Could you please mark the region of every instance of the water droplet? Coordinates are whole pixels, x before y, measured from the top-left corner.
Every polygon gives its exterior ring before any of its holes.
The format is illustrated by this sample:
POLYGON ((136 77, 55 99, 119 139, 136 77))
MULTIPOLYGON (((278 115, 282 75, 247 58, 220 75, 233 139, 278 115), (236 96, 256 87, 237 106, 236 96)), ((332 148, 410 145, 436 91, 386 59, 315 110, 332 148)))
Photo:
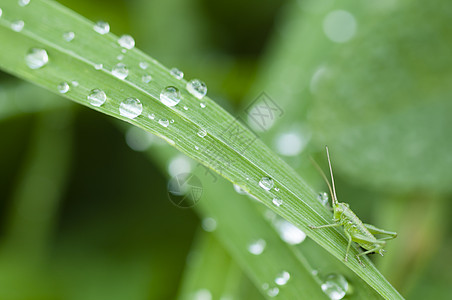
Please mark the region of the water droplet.
POLYGON ((197 79, 192 79, 194 80, 189 81, 186 85, 187 90, 194 96, 199 99, 201 99, 206 95, 207 91, 207 87, 205 83, 197 79))
POLYGON ((149 133, 142 129, 134 126, 131 126, 127 131, 125 137, 127 145, 133 150, 138 151, 144 151, 148 149, 152 144, 156 142, 156 138, 154 134, 149 133))
POLYGON ((159 119, 158 123, 164 127, 168 127, 169 125, 169 121, 166 119, 159 119))
POLYGON ((103 68, 103 64, 99 63, 101 64, 95 64, 94 67, 96 70, 99 70, 103 68))
POLYGON ((118 63, 112 70, 112 74, 116 77, 122 80, 124 80, 128 75, 129 71, 126 65, 122 63, 118 63))
POLYGON ((30 69, 38 69, 44 66, 48 63, 49 59, 48 55, 46 51, 47 50, 36 48, 32 48, 28 53, 25 58, 25 61, 27 65, 30 69))
POLYGON ((268 177, 262 177, 262 178, 259 182, 259 186, 265 190, 268 191, 273 187, 274 183, 272 179, 268 177))
POLYGON ((183 107, 184 110, 188 110, 188 107, 186 106, 183 107))
POLYGON ((279 192, 280 189, 277 187, 276 187, 273 189, 277 192, 279 192))
POLYGON ((272 223, 275 228, 279 234, 280 238, 287 243, 291 245, 296 245, 301 243, 305 240, 306 236, 306 234, 297 227, 291 223, 281 218, 277 218, 272 223))
POLYGON ((233 187, 235 191, 239 194, 246 194, 248 193, 239 186, 240 185, 234 184, 233 183, 233 187))
POLYGON ((93 89, 87 97, 87 98, 90 102, 90 104, 94 106, 99 107, 103 104, 104 104, 107 99, 107 97, 104 91, 100 89, 93 89))
POLYGON ((172 86, 168 86, 161 91, 160 96, 160 101, 167 106, 171 107, 176 105, 180 102, 181 98, 180 92, 177 88, 172 86))
POLYGON ((16 20, 11 23, 11 29, 17 32, 23 31, 21 30, 23 29, 25 24, 24 21, 20 20, 16 20))
POLYGON ((74 81, 71 82, 74 87, 78 87, 79 86, 79 82, 74 80, 74 81))
POLYGON ((330 299, 335 300, 343 299, 345 296, 349 287, 348 283, 344 276, 337 274, 333 273, 326 276, 325 280, 321 287, 324 293, 328 295, 330 299))
POLYGON ((170 70, 170 74, 177 79, 181 80, 183 78, 184 74, 182 71, 177 68, 173 68, 170 70))
POLYGON ((141 114, 143 109, 140 100, 136 98, 130 97, 120 103, 119 112, 120 110, 120 115, 121 115, 128 118, 133 119, 140 115, 141 114))
POLYGON ((19 6, 23 7, 28 5, 30 2, 30 0, 18 0, 18 2, 19 6))
POLYGON ((63 33, 63 39, 68 42, 72 41, 75 37, 75 33, 73 32, 67 32, 63 33))
POLYGON ((172 124, 175 122, 174 119, 171 119, 170 122, 172 124))
POLYGON ((338 43, 343 43, 348 41, 354 37, 356 33, 357 28, 357 24, 356 20, 352 14, 344 10, 336 10, 331 12, 324 18, 323 25, 323 29, 326 36, 332 41, 338 43))
POLYGON ((206 103, 202 102, 201 101, 200 106, 201 108, 205 108, 206 107, 206 103))
POLYGON ((266 246, 266 244, 265 240, 261 239, 258 240, 253 242, 248 246, 248 250, 251 254, 255 255, 259 255, 262 254, 266 246))
POLYGON ((118 44, 122 47, 130 50, 130 49, 134 48, 135 44, 135 41, 133 37, 129 35, 125 34, 127 35, 122 35, 118 40, 118 44))
POLYGON ((315 270, 315 269, 311 271, 311 273, 313 276, 317 276, 319 272, 317 271, 319 270, 315 270))
POLYGON ((202 138, 206 136, 207 135, 207 131, 204 129, 199 129, 198 133, 197 134, 198 136, 202 138))
POLYGON ((148 68, 149 66, 150 65, 146 62, 140 62, 139 65, 140 68, 144 70, 148 68))
POLYGON ((193 147, 196 149, 194 150, 199 150, 199 147, 197 146, 193 147))
POLYGON ((322 205, 326 206, 328 204, 329 196, 328 198, 328 193, 324 192, 320 192, 322 193, 319 193, 317 197, 318 201, 319 201, 323 204, 322 205))
POLYGON ((117 56, 117 60, 123 60, 124 59, 124 55, 122 54, 121 54, 117 56))
POLYGON ((279 207, 283 204, 283 200, 281 198, 275 197, 274 199, 273 197, 272 203, 278 207, 279 207))
POLYGON ((276 297, 279 293, 279 288, 277 287, 273 287, 275 288, 272 288, 267 291, 267 295, 270 297, 276 297))
POLYGON ((0 18, 2 15, 2 9, 0 7, 0 18))
POLYGON ((127 49, 122 49, 121 51, 124 55, 127 51, 127 49))
POLYGON ((278 274, 274 281, 275 281, 276 284, 281 286, 286 284, 290 278, 290 273, 286 271, 281 272, 283 273, 278 274))
POLYGON ((149 114, 148 117, 149 119, 154 120, 155 118, 155 114, 153 113, 151 114, 149 114))
POLYGON ((109 33, 110 29, 110 25, 107 22, 103 21, 98 21, 93 27, 94 30, 98 33, 103 35, 109 33))
POLYGON ((69 84, 67 82, 64 82, 60 83, 57 87, 58 91, 63 94, 68 92, 70 88, 69 84))
POLYGON ((152 76, 148 74, 147 75, 143 75, 142 78, 142 82, 147 83, 148 83, 152 80, 152 76))
POLYGON ((267 283, 263 283, 262 285, 262 289, 267 290, 269 288, 269 284, 267 283))
POLYGON ((217 226, 217 223, 215 219, 209 217, 202 220, 202 227, 205 231, 210 232, 216 231, 215 230, 217 226))
POLYGON ((212 300, 212 295, 210 291, 206 289, 199 289, 194 295, 193 300, 212 300))

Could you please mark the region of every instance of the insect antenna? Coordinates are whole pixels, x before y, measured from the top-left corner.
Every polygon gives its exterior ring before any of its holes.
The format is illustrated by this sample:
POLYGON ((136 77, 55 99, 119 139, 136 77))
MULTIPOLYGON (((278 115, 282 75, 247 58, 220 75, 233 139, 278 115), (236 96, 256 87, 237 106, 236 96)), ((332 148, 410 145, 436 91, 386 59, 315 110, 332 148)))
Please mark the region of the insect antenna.
POLYGON ((334 180, 330 158, 328 148, 329 147, 325 146, 327 154, 328 161, 329 165, 330 172, 332 184, 332 189, 334 194, 333 199, 333 205, 337 204, 337 198, 335 188, 334 180))
POLYGON ((324 172, 312 157, 310 157, 311 161, 319 172, 324 180, 328 186, 332 199, 332 203, 334 207, 335 204, 335 199, 333 194, 333 190, 324 172))

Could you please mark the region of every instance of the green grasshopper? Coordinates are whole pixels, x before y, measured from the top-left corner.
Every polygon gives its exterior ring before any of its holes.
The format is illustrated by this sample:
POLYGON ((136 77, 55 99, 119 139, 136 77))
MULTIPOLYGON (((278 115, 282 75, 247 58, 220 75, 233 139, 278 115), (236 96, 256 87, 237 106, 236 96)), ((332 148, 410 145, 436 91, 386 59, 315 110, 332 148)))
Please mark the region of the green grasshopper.
POLYGON ((312 229, 316 229, 343 226, 344 232, 348 240, 348 243, 344 260, 346 263, 348 260, 348 256, 352 241, 357 243, 366 250, 356 256, 360 264, 363 265, 361 261, 360 256, 372 253, 378 253, 383 256, 386 240, 397 238, 397 233, 380 229, 372 225, 363 223, 352 211, 347 203, 341 203, 337 200, 332 169, 329 154, 328 147, 326 147, 327 155, 331 177, 332 188, 326 176, 317 164, 315 164, 328 186, 332 199, 332 209, 335 213, 333 218, 334 224, 330 224, 318 226, 308 226, 312 229), (388 235, 385 237, 378 239, 373 234, 377 234, 388 235))

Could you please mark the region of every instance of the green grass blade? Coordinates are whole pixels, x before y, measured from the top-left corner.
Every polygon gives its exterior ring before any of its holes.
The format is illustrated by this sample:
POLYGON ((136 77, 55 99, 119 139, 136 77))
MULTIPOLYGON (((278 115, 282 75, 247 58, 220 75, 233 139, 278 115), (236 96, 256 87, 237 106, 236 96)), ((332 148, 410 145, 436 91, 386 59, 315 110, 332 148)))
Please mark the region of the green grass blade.
MULTIPOLYGON (((176 80, 167 69, 135 48, 127 51, 122 62, 129 66, 130 74, 125 80, 121 80, 112 75, 110 70, 117 64, 117 56, 123 53, 114 34, 100 35, 92 29, 93 24, 53 1, 34 1, 24 7, 20 7, 15 0, 3 4, 3 14, 0 20, 0 67, 9 72, 55 92, 60 83, 78 81, 78 86, 71 85, 70 89, 64 96, 106 114, 133 124, 165 139, 172 145, 189 156, 201 162, 232 182, 240 183, 244 189, 278 214, 304 230, 314 240, 336 257, 342 260, 345 254, 346 242, 345 238, 339 229, 316 231, 309 230, 307 225, 328 223, 331 217, 329 213, 316 199, 315 193, 311 189, 296 172, 261 142, 243 125, 208 98, 202 100, 205 108, 200 107, 200 101, 185 90, 185 80, 176 80), (31 48, 44 48, 48 53, 50 62, 41 69, 32 70, 25 65, 24 57, 31 48), (143 106, 143 113, 133 120, 120 115, 118 108, 121 102, 130 97, 139 98, 143 106), (175 86, 181 91, 182 100, 179 105, 172 107, 165 106, 159 99, 160 91, 167 86, 175 86), (100 107, 90 106, 86 96, 94 88, 101 88, 108 95, 108 101, 100 107), (265 190, 259 187, 259 182, 263 176, 271 177, 278 192, 265 190), (25 27, 19 32, 12 30, 11 23, 17 20, 24 20, 25 27), (75 32, 75 40, 68 42, 62 38, 63 34, 69 31, 75 32), (272 200, 276 195, 284 200, 284 205, 277 207, 272 204, 272 200), (160 126, 158 119, 175 120, 168 127, 160 126), (141 81, 141 76, 149 74, 154 78, 149 84, 141 81), (145 71, 141 70, 138 66, 143 60, 151 66, 145 71), (203 139, 196 134, 202 128, 208 133, 203 139), (95 66, 100 63, 104 64, 102 70, 95 70, 95 66), (234 133, 224 131, 232 126, 234 133), (254 141, 249 145, 243 145, 244 141, 254 141), (155 114, 155 119, 147 118, 150 114, 155 114), (240 140, 236 137, 240 131, 240 140)), ((400 295, 384 278, 366 258, 364 269, 355 259, 346 264, 350 268, 384 297, 390 299, 401 299, 400 295)), ((355 247, 350 255, 359 253, 355 247)))

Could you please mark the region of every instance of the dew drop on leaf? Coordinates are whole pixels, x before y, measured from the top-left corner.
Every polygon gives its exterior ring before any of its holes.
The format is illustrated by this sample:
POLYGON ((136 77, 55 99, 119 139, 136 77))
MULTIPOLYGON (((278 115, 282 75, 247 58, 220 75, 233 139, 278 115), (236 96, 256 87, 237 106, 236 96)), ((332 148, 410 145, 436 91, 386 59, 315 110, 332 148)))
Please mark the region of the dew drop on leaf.
POLYGON ((18 2, 19 6, 23 7, 28 5, 30 2, 30 0, 18 0, 18 2))
POLYGON ((141 114, 143 109, 142 105, 139 99, 131 97, 129 97, 120 103, 119 111, 121 115, 130 119, 134 119, 135 118, 141 114))
POLYGON ((21 30, 23 29, 25 24, 23 20, 16 20, 11 23, 11 29, 17 32, 23 31, 21 30))
POLYGON ((107 97, 104 91, 100 89, 93 89, 87 97, 91 105, 98 107, 99 107, 103 104, 104 104, 107 99, 107 97))
POLYGON ((198 133, 197 134, 198 136, 202 138, 206 136, 207 135, 207 131, 204 129, 199 129, 198 133))
POLYGON ((262 178, 259 182, 259 186, 265 190, 268 191, 273 187, 274 183, 272 179, 268 177, 262 177, 262 178))
POLYGON ((254 255, 258 255, 262 254, 265 249, 266 245, 266 244, 265 240, 261 239, 258 240, 253 242, 248 246, 248 250, 250 253, 254 255))
POLYGON ((129 35, 125 34, 127 35, 122 35, 118 40, 118 44, 122 47, 130 50, 130 49, 134 48, 135 44, 135 41, 133 37, 129 35))
POLYGON ((201 108, 205 108, 206 107, 206 103, 202 102, 201 101, 200 106, 201 108))
POLYGON ((150 65, 146 62, 140 62, 139 65, 140 68, 144 70, 148 68, 149 66, 150 65))
POLYGON ((113 75, 118 78, 122 80, 123 80, 128 77, 129 71, 126 65, 122 63, 118 63, 117 65, 113 67, 112 72, 113 75))
POLYGON ((279 293, 279 288, 277 287, 273 287, 275 288, 272 288, 267 291, 267 295, 270 297, 276 297, 279 293))
POLYGON ((169 125, 169 121, 166 119, 159 119, 158 122, 161 126, 166 127, 170 126, 169 125))
POLYGON ((49 59, 48 55, 46 50, 37 48, 33 48, 31 49, 30 49, 25 58, 25 61, 27 65, 30 69, 38 69, 44 66, 48 63, 49 59))
POLYGON ((71 31, 72 32, 67 32, 63 33, 63 39, 68 42, 72 41, 75 37, 75 33, 71 31))
POLYGON ((278 274, 274 281, 275 281, 276 284, 281 286, 286 284, 290 278, 290 273, 286 271, 281 272, 283 273, 278 274))
POLYGON ((201 99, 207 94, 207 87, 205 83, 197 79, 192 79, 194 80, 190 80, 187 84, 186 87, 189 93, 196 97, 196 98, 201 99))
POLYGON ((148 74, 147 75, 143 75, 142 78, 142 82, 147 83, 148 83, 152 80, 152 76, 148 74))
POLYGON ((170 74, 177 79, 180 80, 183 78, 184 74, 182 71, 177 68, 173 68, 170 70, 170 74))
POLYGON ((280 198, 277 197, 273 198, 272 202, 275 206, 279 207, 283 204, 283 200, 280 198))
POLYGON ((63 94, 68 92, 70 88, 69 84, 67 82, 64 82, 60 83, 57 87, 58 91, 63 94))
POLYGON ((103 35, 109 33, 110 29, 110 25, 107 22, 103 21, 98 21, 93 27, 94 30, 98 33, 103 35))
POLYGON ((167 106, 171 107, 176 105, 180 102, 181 98, 181 96, 180 92, 177 88, 172 86, 168 86, 163 89, 160 94, 160 101, 167 106))
POLYGON ((272 224, 278 233, 281 239, 285 242, 291 245, 296 245, 302 243, 306 238, 306 234, 296 226, 284 219, 278 217, 273 220, 272 224))

